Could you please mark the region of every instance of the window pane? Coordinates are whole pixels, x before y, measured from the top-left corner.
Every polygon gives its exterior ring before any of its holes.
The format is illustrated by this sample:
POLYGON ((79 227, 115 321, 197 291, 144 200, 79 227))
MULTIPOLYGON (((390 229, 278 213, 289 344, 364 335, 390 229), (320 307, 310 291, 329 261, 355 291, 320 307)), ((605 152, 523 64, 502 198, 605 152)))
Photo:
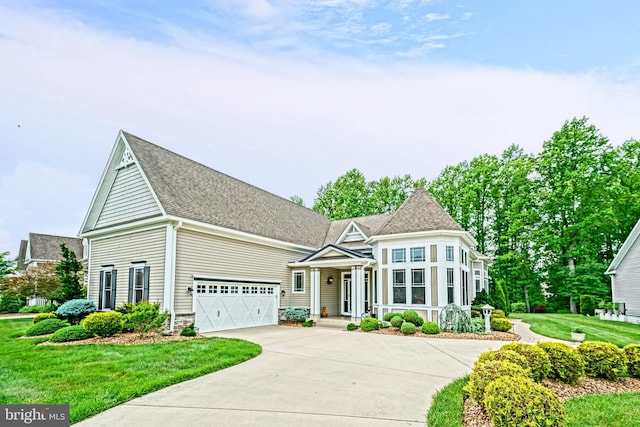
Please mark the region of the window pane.
POLYGON ((446 261, 450 262, 454 261, 454 247, 452 246, 446 246, 446 261))
POLYGON ((425 248, 423 247, 417 247, 415 248, 411 248, 410 251, 411 258, 411 262, 421 262, 425 261, 425 248))
POLYGON ((423 287, 412 287, 412 304, 425 304, 425 288, 423 287))
POLYGON ((406 303, 406 288, 404 287, 394 287, 393 292, 393 302, 402 304, 406 303))
POLYGON ((392 252, 392 261, 393 263, 397 263, 406 262, 406 250, 403 248, 399 249, 393 249, 392 252))

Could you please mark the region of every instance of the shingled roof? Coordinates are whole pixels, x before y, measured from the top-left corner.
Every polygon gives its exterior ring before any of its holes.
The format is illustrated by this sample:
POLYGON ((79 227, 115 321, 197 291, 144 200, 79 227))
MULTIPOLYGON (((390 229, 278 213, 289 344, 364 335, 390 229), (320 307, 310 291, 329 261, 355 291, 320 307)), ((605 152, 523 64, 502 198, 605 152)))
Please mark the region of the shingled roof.
POLYGON ((414 232, 443 230, 464 231, 456 222, 433 197, 425 188, 421 187, 415 190, 411 195, 379 230, 374 232, 375 235, 383 235, 409 233, 414 232))
POLYGON ((287 242, 315 248, 322 246, 331 223, 329 219, 311 210, 278 196, 217 171, 125 132, 122 132, 132 150, 134 155, 167 214, 287 242))
POLYGON ((52 262, 61 260, 61 249, 60 245, 64 243, 71 249, 73 250, 79 260, 83 258, 83 248, 82 239, 78 238, 61 236, 50 235, 34 233, 29 233, 28 246, 29 256, 30 260, 48 261, 52 261, 52 262))
MULTIPOLYGON (((324 246, 332 244, 335 244, 344 231, 347 226, 353 221, 367 237, 371 237, 372 234, 391 217, 391 214, 381 214, 377 215, 366 216, 332 221, 331 225, 324 242, 324 246)), ((359 242, 353 244, 345 243, 341 243, 342 246, 360 246, 363 244, 359 242)))

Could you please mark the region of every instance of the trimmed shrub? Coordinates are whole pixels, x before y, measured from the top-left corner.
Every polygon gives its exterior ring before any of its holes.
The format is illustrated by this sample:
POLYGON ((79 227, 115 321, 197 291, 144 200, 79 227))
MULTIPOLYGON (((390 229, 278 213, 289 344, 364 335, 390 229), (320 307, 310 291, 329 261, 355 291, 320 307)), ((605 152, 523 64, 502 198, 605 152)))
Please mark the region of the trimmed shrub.
POLYGON ((629 344, 622 349, 623 353, 627 367, 627 371, 629 375, 635 378, 640 378, 640 344, 629 344))
POLYGON ((402 314, 403 319, 405 322, 409 322, 413 324, 417 327, 421 327, 424 322, 424 319, 420 316, 418 315, 416 311, 412 310, 405 310, 402 314))
POLYGON ((564 407, 555 394, 545 387, 528 378, 521 376, 506 377, 502 376, 488 384, 485 390, 483 404, 495 427, 546 426, 562 427, 568 425, 564 407))
POLYGON ((471 312, 471 318, 481 318, 482 316, 481 311, 472 309, 471 312))
POLYGON ((364 332, 368 332, 379 329, 379 323, 377 319, 370 317, 369 317, 362 319, 362 320, 359 327, 364 332))
POLYGON ((24 305, 23 300, 12 295, 3 294, 5 295, 0 295, 0 312, 17 313, 24 305))
POLYGON ((306 320, 308 316, 308 309, 301 307, 287 307, 284 312, 285 318, 289 321, 298 321, 302 322, 306 320))
POLYGON ((56 330, 50 338, 49 341, 58 343, 61 342, 65 342, 76 341, 91 338, 95 335, 89 331, 82 326, 78 325, 73 326, 69 326, 56 330))
POLYGON ((303 328, 304 327, 310 327, 314 326, 314 322, 313 319, 309 319, 302 323, 303 328))
POLYGON ((26 336, 37 336, 51 334, 60 329, 64 327, 69 326, 69 322, 54 318, 46 319, 31 326, 25 333, 26 336))
POLYGON ((184 327, 180 333, 181 336, 185 336, 189 337, 196 336, 197 334, 195 330, 195 326, 194 323, 190 323, 190 324, 185 327, 184 327))
POLYGON ((21 308, 20 307, 19 313, 42 313, 53 312, 56 310, 57 306, 54 304, 37 304, 35 305, 29 306, 25 306, 21 308))
POLYGON ((116 306, 114 310, 124 315, 132 312, 134 307, 135 307, 135 304, 128 302, 124 303, 119 306, 116 306))
POLYGON ((514 313, 525 313, 526 311, 526 304, 523 302, 515 302, 511 304, 511 312, 514 313))
POLYGON ((417 329, 415 324, 408 322, 404 322, 401 327, 400 329, 403 334, 407 335, 411 334, 415 334, 417 329))
POLYGON ((393 317, 398 316, 402 316, 402 313, 393 312, 389 312, 385 314, 383 318, 384 321, 390 322, 393 317))
POLYGON ((526 358, 519 354, 511 350, 499 349, 501 350, 491 350, 481 353, 475 364, 480 364, 485 362, 494 361, 504 361, 508 362, 513 363, 525 369, 529 368, 528 363, 526 358))
POLYGON ((492 330, 501 332, 505 332, 509 331, 512 327, 512 323, 506 318, 502 317, 503 318, 497 317, 499 318, 493 318, 490 322, 490 326, 492 330))
POLYGON ((551 363, 548 355, 543 349, 535 345, 517 342, 513 342, 505 345, 500 348, 500 350, 508 350, 516 352, 525 358, 530 369, 533 380, 538 382, 547 377, 551 370, 551 363))
POLYGON ((349 331, 353 331, 358 329, 358 325, 357 325, 353 323, 349 323, 346 328, 348 332, 349 331))
POLYGON ((34 317, 33 322, 34 324, 40 322, 40 321, 52 318, 56 318, 56 317, 55 313, 51 312, 47 313, 39 313, 34 317))
POLYGON ((131 313, 123 315, 122 322, 122 329, 125 329, 140 333, 141 335, 153 329, 159 328, 168 317, 168 312, 160 313, 160 304, 156 303, 152 304, 147 302, 142 302, 136 305, 135 305, 131 313))
POLYGON ((470 375, 469 383, 464 388, 475 402, 482 405, 484 400, 484 395, 486 387, 493 381, 500 377, 505 376, 511 377, 518 376, 530 377, 530 370, 513 363, 505 361, 489 361, 475 365, 470 375))
POLYGON ((434 322, 430 322, 428 321, 423 323, 422 328, 422 332, 425 334, 439 334, 440 330, 439 325, 434 322))
POLYGON ((506 317, 504 311, 499 309, 496 309, 492 311, 490 318, 492 320, 496 318, 504 318, 506 317))
POLYGON ((83 326, 92 333, 102 338, 114 335, 122 330, 121 324, 123 315, 121 313, 114 311, 110 312, 99 312, 93 313, 86 317, 83 323, 83 326))
POLYGON ((596 299, 593 295, 580 295, 580 313, 583 315, 593 316, 595 313, 596 303, 596 299))
POLYGON ((557 342, 541 342, 536 345, 543 349, 549 357, 551 365, 551 370, 547 378, 556 379, 560 381, 571 385, 575 384, 578 379, 584 375, 584 362, 581 356, 576 349, 566 344, 557 342))
POLYGON ((399 315, 395 316, 391 319, 391 324, 393 327, 400 328, 404 322, 403 318, 399 315))
POLYGON ((67 320, 72 324, 78 324, 86 316, 96 311, 96 306, 93 301, 85 299, 74 299, 64 303, 56 310, 55 314, 60 318, 67 320))
POLYGON ((613 344, 606 342, 584 342, 577 347, 577 351, 585 362, 584 371, 587 376, 603 378, 611 380, 616 380, 620 374, 624 371, 625 365, 625 359, 622 352, 613 344))

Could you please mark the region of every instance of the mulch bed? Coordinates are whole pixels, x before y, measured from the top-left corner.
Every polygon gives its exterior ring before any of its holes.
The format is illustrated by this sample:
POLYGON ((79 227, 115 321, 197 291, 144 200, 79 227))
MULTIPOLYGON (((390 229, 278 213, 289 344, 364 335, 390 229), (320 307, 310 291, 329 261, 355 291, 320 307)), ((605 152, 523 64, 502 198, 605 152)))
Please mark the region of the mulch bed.
MULTIPOLYGON (((508 332, 499 332, 493 331, 488 334, 441 332, 437 334, 425 334, 418 328, 413 336, 423 338, 450 339, 482 340, 516 341, 520 339, 519 335, 508 332)), ((391 327, 372 331, 367 333, 405 336, 399 328, 391 327)))
MULTIPOLYGON (((598 378, 585 377, 578 380, 573 386, 559 382, 546 379, 540 383, 549 389, 563 402, 573 398, 589 395, 624 393, 640 393, 640 380, 633 378, 620 378, 616 381, 612 381, 598 378)), ((463 413, 465 427, 493 427, 490 418, 486 413, 481 406, 473 402, 471 398, 466 397, 464 401, 463 413)))
MULTIPOLYGON (((135 345, 174 341, 182 341, 194 339, 205 338, 204 336, 198 335, 194 337, 188 337, 177 334, 165 336, 156 332, 149 332, 142 335, 138 333, 119 333, 113 336, 103 338, 95 337, 83 340, 74 341, 59 343, 55 343, 48 341, 43 342, 37 345, 50 345, 55 346, 66 345, 99 344, 135 345)), ((29 337, 32 338, 39 338, 37 337, 29 337)))

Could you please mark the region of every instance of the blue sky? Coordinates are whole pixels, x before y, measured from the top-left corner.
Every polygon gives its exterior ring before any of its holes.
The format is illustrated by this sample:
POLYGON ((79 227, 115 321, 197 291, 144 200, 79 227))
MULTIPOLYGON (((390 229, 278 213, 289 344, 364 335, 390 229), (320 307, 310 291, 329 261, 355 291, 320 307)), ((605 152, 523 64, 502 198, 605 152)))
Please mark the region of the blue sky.
POLYGON ((76 235, 120 128, 286 198, 297 193, 311 206, 318 187, 357 166, 370 179, 409 173, 415 177, 433 178, 445 167, 484 153, 499 154, 511 143, 521 144, 527 152, 536 153, 566 119, 586 115, 615 145, 639 136, 640 95, 640 3, 632 1, 415 1, 321 0, 282 1, 254 0, 214 1, 66 1, 0 0, 0 135, 3 155, 0 164, 0 252, 10 250, 15 257, 19 242, 30 232, 76 235))

